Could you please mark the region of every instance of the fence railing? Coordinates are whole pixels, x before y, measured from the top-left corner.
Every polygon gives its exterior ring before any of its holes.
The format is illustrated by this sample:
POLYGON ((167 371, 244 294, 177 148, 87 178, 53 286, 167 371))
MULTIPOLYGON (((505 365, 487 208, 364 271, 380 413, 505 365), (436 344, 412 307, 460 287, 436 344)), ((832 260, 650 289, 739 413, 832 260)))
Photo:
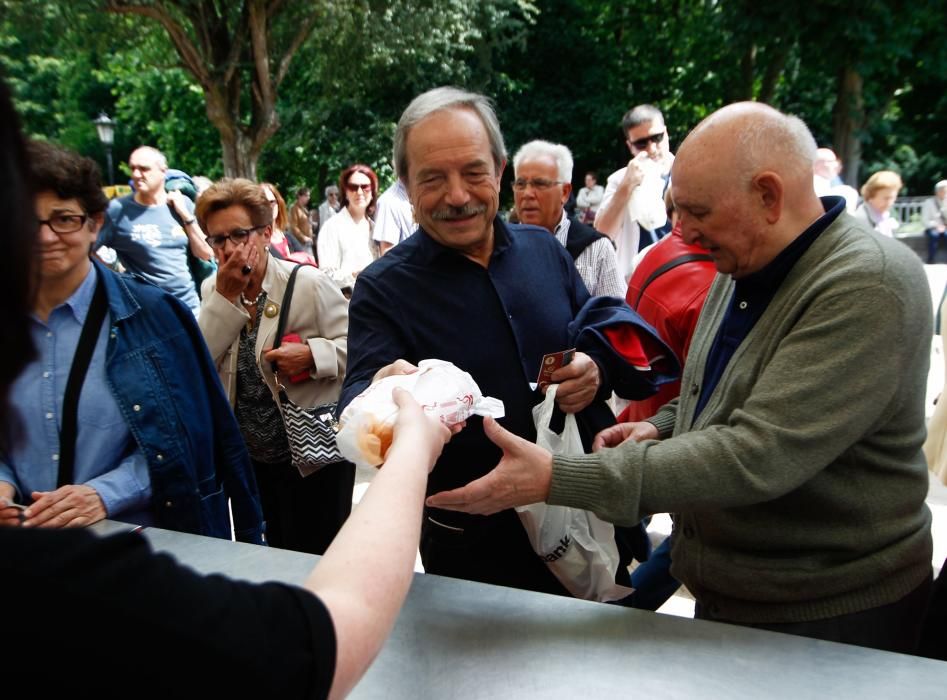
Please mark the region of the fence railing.
POLYGON ((921 210, 923 203, 929 197, 899 197, 893 205, 891 213, 901 224, 897 232, 898 236, 913 234, 919 234, 923 232, 924 228, 921 219, 921 210))

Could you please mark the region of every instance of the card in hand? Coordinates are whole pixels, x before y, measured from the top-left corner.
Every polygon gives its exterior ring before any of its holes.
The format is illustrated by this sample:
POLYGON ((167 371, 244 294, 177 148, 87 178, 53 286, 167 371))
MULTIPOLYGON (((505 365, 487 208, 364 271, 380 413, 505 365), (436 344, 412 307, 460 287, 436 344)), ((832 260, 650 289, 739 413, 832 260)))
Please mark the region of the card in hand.
POLYGON ((552 383, 551 376, 555 371, 571 362, 576 352, 575 348, 571 349, 544 355, 541 364, 539 376, 537 381, 538 387, 541 390, 552 383))

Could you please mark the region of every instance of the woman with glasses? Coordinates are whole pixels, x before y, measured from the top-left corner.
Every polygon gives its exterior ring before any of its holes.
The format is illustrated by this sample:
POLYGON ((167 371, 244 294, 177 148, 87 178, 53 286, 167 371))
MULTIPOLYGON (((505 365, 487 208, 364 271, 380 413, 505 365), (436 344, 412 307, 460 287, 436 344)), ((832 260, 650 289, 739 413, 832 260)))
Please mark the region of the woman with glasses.
POLYGON ((337 215, 333 216, 320 228, 317 244, 319 267, 328 274, 343 291, 349 294, 357 276, 374 258, 372 243, 372 230, 378 187, 377 176, 368 165, 357 164, 348 167, 341 173, 339 183, 342 207, 337 215))
POLYGON ((292 464, 283 418, 277 403, 280 382, 290 400, 305 408, 337 402, 344 376, 347 348, 348 304, 334 283, 323 273, 310 265, 299 268, 284 335, 278 348, 272 350, 289 277, 295 264, 274 258, 270 252, 274 214, 263 187, 244 179, 224 179, 211 186, 199 199, 195 213, 218 260, 218 273, 204 282, 200 325, 248 448, 260 490, 268 542, 273 546, 322 555, 350 512, 355 467, 346 461, 327 466, 314 473, 301 474, 292 464))
POLYGON ((0 525, 32 527, 78 527, 106 518, 228 538, 232 529, 226 501, 231 497, 238 539, 261 542, 262 522, 249 460, 191 311, 170 294, 130 276, 117 274, 89 258, 108 203, 102 191, 98 168, 95 162, 49 143, 37 142, 28 145, 37 228, 38 274, 30 329, 38 354, 14 383, 12 398, 26 438, 0 454, 0 496, 22 507, 0 508, 0 525))

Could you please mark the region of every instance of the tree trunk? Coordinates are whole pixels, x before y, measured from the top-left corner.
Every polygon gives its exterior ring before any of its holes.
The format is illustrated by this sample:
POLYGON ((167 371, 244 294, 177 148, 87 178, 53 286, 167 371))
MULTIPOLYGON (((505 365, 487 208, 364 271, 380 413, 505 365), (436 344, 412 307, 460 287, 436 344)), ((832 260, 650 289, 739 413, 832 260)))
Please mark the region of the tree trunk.
POLYGON ((857 188, 859 180, 859 173, 861 154, 861 132, 865 122, 861 75, 850 64, 846 64, 840 70, 836 100, 833 112, 833 147, 843 166, 842 178, 845 183, 857 188))
POLYGON ((221 132, 221 143, 224 172, 225 177, 235 178, 237 177, 250 179, 255 181, 257 177, 257 169, 258 153, 254 153, 252 149, 252 140, 244 135, 240 129, 221 132))

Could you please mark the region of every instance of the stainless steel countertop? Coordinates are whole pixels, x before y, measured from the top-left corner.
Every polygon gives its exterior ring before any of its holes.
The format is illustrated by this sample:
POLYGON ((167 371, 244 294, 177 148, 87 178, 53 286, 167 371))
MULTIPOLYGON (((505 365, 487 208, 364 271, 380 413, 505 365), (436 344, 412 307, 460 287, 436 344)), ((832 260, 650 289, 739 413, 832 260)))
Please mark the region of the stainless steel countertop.
MULTIPOLYGON (((859 698, 947 698, 947 663, 716 623, 694 620, 417 573, 407 600, 391 636, 368 673, 352 693, 351 698, 565 698, 576 700, 620 697, 665 698, 859 698)), ((300 584, 318 557, 150 528, 143 531, 156 550, 171 553, 182 563, 204 573, 219 572, 250 581, 277 580, 300 584)), ((101 533, 126 527, 114 522, 94 526, 101 533)))

